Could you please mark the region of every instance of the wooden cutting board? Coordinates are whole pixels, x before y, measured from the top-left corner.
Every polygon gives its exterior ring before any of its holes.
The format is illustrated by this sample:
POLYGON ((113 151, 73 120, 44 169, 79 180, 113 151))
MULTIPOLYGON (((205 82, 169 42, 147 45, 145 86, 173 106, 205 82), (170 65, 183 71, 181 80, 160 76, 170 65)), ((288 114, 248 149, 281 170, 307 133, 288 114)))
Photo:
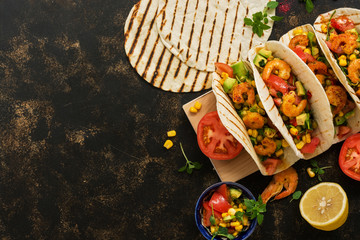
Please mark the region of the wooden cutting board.
MULTIPOLYGON (((235 182, 259 170, 257 166, 249 154, 248 154, 244 148, 239 155, 235 158, 231 160, 216 160, 210 159, 210 160, 216 171, 221 181, 231 181, 235 182)), ((183 109, 196 133, 198 124, 202 117, 207 113, 216 110, 216 100, 215 96, 211 90, 203 95, 183 105, 183 109), (193 106, 197 100, 202 104, 202 108, 196 113, 192 113, 188 110, 193 106)))

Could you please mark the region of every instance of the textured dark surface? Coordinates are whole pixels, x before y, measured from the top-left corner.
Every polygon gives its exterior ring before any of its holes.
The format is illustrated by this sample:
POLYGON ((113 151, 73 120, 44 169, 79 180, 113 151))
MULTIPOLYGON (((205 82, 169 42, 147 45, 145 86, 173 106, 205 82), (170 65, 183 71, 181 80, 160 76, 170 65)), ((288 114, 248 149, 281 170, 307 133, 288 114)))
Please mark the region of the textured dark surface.
MULTIPOLYGON (((138 1, 92 0, 1 0, 0 5, 0 240, 25 239, 203 239, 195 225, 193 210, 198 197, 205 188, 219 180, 210 162, 199 150, 196 141, 196 136, 182 109, 182 105, 204 93, 175 94, 156 89, 141 79, 131 67, 124 52, 123 26, 130 9, 138 1), (191 175, 176 172, 185 162, 179 147, 181 141, 190 160, 202 162, 204 167, 191 175), (174 139, 174 147, 167 151, 162 145, 167 138, 166 132, 174 128, 178 134, 174 139)), ((316 158, 321 166, 332 165, 323 176, 324 181, 332 181, 340 183, 348 194, 350 207, 349 217, 344 226, 334 232, 323 232, 312 228, 301 218, 297 201, 290 202, 289 198, 269 203, 263 224, 257 227, 251 239, 359 239, 360 199, 359 183, 345 176, 338 167, 337 158, 342 144, 337 144, 320 156, 316 158)), ((358 6, 358 0, 338 1, 315 1, 315 11, 308 15, 304 3, 296 0, 281 1, 290 6, 290 11, 277 13, 285 17, 283 21, 275 24, 271 39, 278 39, 281 35, 297 25, 313 22, 318 14, 341 6, 354 7, 358 6)), ((246 186, 257 196, 271 180, 258 172, 238 182, 246 186)), ((305 170, 309 163, 301 160, 295 166, 299 174, 299 190, 305 191, 319 181, 308 177, 305 170)))

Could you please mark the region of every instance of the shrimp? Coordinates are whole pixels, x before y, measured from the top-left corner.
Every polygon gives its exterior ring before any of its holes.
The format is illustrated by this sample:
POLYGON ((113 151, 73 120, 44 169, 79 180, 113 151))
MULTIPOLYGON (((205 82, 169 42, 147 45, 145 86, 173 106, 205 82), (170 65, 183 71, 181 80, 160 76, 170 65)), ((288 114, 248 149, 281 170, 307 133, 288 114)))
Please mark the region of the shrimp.
POLYGON ((264 125, 264 117, 259 114, 260 113, 254 112, 249 112, 243 117, 243 121, 246 126, 251 129, 261 129, 264 125))
POLYGON ((235 103, 244 103, 245 100, 247 104, 253 105, 255 101, 255 93, 254 88, 248 83, 246 81, 235 86, 232 93, 232 98, 235 103))
POLYGON ((297 105, 294 104, 296 100, 296 94, 294 91, 290 91, 290 92, 284 95, 283 98, 283 102, 280 108, 281 111, 288 117, 295 117, 299 115, 303 112, 307 105, 307 100, 305 99, 301 100, 299 104, 297 105))
POLYGON ((356 59, 350 62, 348 69, 348 76, 351 81, 355 84, 359 82, 360 64, 360 59, 356 59))
POLYGON ((326 94, 331 105, 334 106, 332 112, 334 116, 340 112, 344 107, 347 101, 347 94, 344 88, 340 86, 334 85, 330 86, 329 85, 326 89, 326 94))
POLYGON ((333 37, 333 38, 331 41, 331 48, 336 52, 338 52, 342 50, 345 54, 352 54, 354 50, 358 47, 357 37, 355 35, 348 33, 344 33, 333 37))
POLYGON ((289 44, 289 48, 293 50, 294 49, 298 46, 300 46, 306 48, 308 46, 309 42, 308 37, 305 35, 298 35, 296 36, 291 39, 289 44))
POLYGON ((261 142, 261 144, 254 146, 254 148, 257 154, 263 156, 271 156, 276 150, 276 142, 273 140, 267 137, 265 137, 261 142))
POLYGON ((294 192, 296 190, 298 182, 298 175, 296 171, 293 167, 291 167, 287 169, 274 175, 272 180, 262 193, 261 196, 263 203, 266 203, 271 197, 275 196, 274 199, 276 200, 281 199, 288 196, 294 192), (282 192, 282 190, 284 186, 286 190, 282 192))
POLYGON ((279 59, 275 59, 271 61, 270 61, 265 65, 264 70, 262 74, 262 78, 266 81, 269 78, 273 71, 277 70, 279 71, 278 76, 279 77, 285 80, 289 79, 290 77, 291 69, 289 65, 284 61, 279 59))
POLYGON ((327 73, 328 68, 327 68, 326 64, 320 61, 316 61, 308 63, 308 67, 316 74, 319 74, 328 75, 328 71, 327 73))

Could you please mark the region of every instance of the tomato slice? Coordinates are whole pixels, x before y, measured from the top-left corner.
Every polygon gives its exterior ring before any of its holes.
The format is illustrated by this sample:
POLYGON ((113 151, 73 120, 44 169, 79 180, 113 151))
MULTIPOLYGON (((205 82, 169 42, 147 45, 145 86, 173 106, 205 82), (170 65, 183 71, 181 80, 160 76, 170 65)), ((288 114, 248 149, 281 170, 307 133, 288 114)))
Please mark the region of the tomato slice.
MULTIPOLYGON (((203 201, 203 222, 204 226, 209 227, 211 225, 210 218, 212 214, 212 211, 211 206, 210 206, 208 201, 203 201)), ((221 219, 221 213, 217 212, 219 211, 214 210, 214 217, 218 219, 221 219)))
POLYGON ((338 30, 342 32, 344 32, 351 29, 355 28, 355 25, 353 21, 347 17, 345 16, 340 16, 340 17, 333 19, 331 19, 331 26, 338 30))
POLYGON ((314 153, 314 152, 316 148, 320 142, 320 139, 316 137, 312 138, 312 139, 310 143, 306 143, 302 149, 300 151, 303 153, 314 153))
POLYGON ((229 132, 222 124, 217 112, 215 111, 206 114, 200 121, 198 125, 197 132, 197 141, 201 151, 208 157, 212 159, 219 160, 227 160, 232 159, 238 155, 242 151, 243 147, 229 132))
POLYGON ((224 72, 227 73, 229 77, 233 78, 233 70, 229 65, 222 63, 215 63, 216 71, 218 73, 221 75, 223 71, 224 72))
POLYGON ((225 197, 221 194, 219 192, 215 191, 212 196, 209 202, 209 206, 213 206, 213 209, 221 213, 227 212, 229 208, 231 208, 232 207, 225 197))
POLYGON ((279 77, 273 74, 271 74, 269 78, 266 80, 264 80, 265 84, 271 88, 273 88, 277 91, 281 92, 283 94, 287 93, 289 91, 289 87, 286 81, 279 77))
POLYGON ((354 179, 355 180, 360 181, 360 133, 353 135, 346 139, 341 149, 339 157, 339 165, 342 171, 348 176, 354 179))
POLYGON ((216 191, 222 195, 223 195, 225 199, 229 201, 230 197, 228 189, 226 184, 222 184, 216 191))
POLYGON ((264 166, 268 175, 273 175, 277 168, 277 166, 282 162, 280 161, 282 160, 278 159, 269 158, 267 159, 262 163, 264 166))

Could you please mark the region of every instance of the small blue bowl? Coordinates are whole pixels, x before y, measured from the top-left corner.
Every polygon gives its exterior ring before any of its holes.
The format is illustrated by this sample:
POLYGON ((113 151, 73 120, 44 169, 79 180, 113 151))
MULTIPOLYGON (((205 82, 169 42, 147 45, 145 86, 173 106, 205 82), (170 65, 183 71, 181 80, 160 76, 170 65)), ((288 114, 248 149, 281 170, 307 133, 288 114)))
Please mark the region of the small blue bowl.
MULTIPOLYGON (((203 208, 202 205, 203 200, 213 191, 223 184, 225 184, 228 186, 239 189, 243 192, 243 195, 249 199, 251 199, 256 200, 252 193, 245 187, 243 185, 233 182, 219 182, 214 184, 209 187, 202 193, 197 201, 195 209, 195 218, 196 224, 198 228, 202 234, 207 240, 211 240, 212 236, 208 231, 206 227, 202 225, 202 218, 201 209, 203 208)), ((235 240, 243 240, 248 238, 253 232, 257 224, 257 220, 256 218, 252 220, 250 221, 252 221, 248 230, 244 232, 243 232, 236 237, 235 240)), ((220 237, 216 237, 213 239, 218 240, 222 240, 224 239, 220 237)))

